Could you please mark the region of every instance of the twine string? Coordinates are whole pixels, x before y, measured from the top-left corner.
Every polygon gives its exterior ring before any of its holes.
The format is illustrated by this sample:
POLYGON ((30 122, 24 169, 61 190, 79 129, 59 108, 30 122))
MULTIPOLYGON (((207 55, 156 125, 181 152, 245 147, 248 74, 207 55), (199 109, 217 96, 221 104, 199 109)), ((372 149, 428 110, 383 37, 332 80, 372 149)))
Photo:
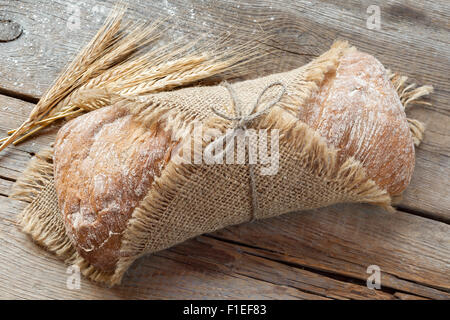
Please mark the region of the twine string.
MULTIPOLYGON (((269 111, 273 106, 279 102, 286 91, 285 85, 280 80, 269 84, 263 89, 250 109, 248 113, 244 115, 244 109, 233 88, 229 83, 225 82, 223 85, 228 91, 230 95, 236 116, 231 116, 221 112, 211 105, 212 112, 224 119, 235 122, 232 132, 222 136, 211 143, 205 148, 205 151, 215 150, 215 147, 219 145, 223 146, 223 141, 226 141, 226 146, 223 152, 226 153, 230 147, 234 147, 234 144, 229 143, 236 136, 239 129, 243 130, 247 130, 247 124, 251 121, 261 116, 269 111), (263 97, 269 89, 276 86, 281 86, 282 90, 269 102, 265 108, 259 111, 256 111, 261 102, 263 97)), ((254 164, 249 162, 249 168, 250 186, 252 205, 252 213, 250 221, 256 220, 259 207, 255 179, 254 164)), ((222 153, 214 157, 222 157, 222 153)))

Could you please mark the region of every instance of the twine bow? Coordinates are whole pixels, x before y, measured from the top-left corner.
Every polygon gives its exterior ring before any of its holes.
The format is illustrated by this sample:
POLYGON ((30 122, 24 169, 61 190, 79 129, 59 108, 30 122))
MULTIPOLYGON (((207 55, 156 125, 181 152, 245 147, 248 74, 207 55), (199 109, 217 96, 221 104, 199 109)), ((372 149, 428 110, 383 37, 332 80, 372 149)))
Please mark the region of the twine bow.
POLYGON ((212 105, 211 109, 215 114, 227 120, 233 121, 237 121, 235 129, 241 128, 246 130, 246 124, 254 119, 259 117, 263 114, 270 110, 274 105, 280 101, 286 90, 286 88, 284 84, 278 81, 270 84, 265 87, 261 92, 247 115, 243 115, 243 109, 232 86, 229 83, 225 82, 224 85, 228 90, 232 99, 235 111, 235 113, 238 115, 233 117, 223 113, 219 111, 214 107, 212 105), (260 103, 262 98, 267 91, 271 88, 277 86, 281 86, 283 90, 261 111, 255 112, 260 103))
MULTIPOLYGON (((212 154, 212 150, 216 150, 216 147, 220 145, 223 146, 223 141, 226 141, 226 146, 222 153, 212 156, 216 159, 222 157, 223 153, 226 153, 235 144, 228 143, 234 139, 240 129, 246 130, 249 122, 268 112, 275 104, 279 102, 286 91, 285 85, 281 81, 276 81, 266 86, 261 92, 253 105, 247 114, 243 114, 244 110, 242 105, 237 97, 236 93, 233 88, 229 83, 225 82, 224 87, 228 90, 233 104, 236 116, 230 116, 219 111, 211 105, 211 111, 217 115, 227 120, 234 121, 235 123, 233 130, 215 140, 205 148, 205 153, 212 154), (262 110, 255 112, 260 104, 263 97, 268 90, 276 86, 282 86, 282 89, 276 97, 270 101, 266 107, 262 110)), ((252 203, 252 216, 250 221, 256 220, 258 208, 257 193, 255 182, 254 164, 249 163, 249 168, 250 184, 252 203)))

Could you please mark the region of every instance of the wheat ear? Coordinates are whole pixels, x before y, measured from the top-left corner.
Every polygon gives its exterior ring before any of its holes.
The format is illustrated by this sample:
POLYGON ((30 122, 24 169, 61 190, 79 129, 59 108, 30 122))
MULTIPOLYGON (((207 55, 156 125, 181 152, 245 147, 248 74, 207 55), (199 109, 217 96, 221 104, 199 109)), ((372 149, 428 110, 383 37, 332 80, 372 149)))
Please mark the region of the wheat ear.
POLYGON ((144 52, 145 48, 161 36, 161 20, 149 25, 141 24, 123 23, 125 9, 124 5, 119 5, 112 12, 103 26, 89 43, 68 66, 34 108, 25 122, 17 129, 9 131, 10 136, 0 140, 0 151, 12 143, 16 144, 20 142, 56 121, 63 118, 76 116, 111 104, 118 99, 127 99, 141 95, 188 85, 219 74, 232 71, 236 75, 244 71, 243 65, 265 55, 261 53, 261 42, 254 41, 236 45, 226 36, 218 37, 215 42, 208 39, 201 39, 194 41, 183 39, 144 52))

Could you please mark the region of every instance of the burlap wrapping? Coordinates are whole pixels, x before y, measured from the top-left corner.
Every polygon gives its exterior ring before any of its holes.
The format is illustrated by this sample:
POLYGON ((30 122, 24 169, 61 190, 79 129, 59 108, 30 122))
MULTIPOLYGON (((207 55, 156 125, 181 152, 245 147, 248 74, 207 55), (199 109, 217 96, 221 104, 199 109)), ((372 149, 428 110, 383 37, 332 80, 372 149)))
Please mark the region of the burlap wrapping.
MULTIPOLYGON (((288 72, 233 84, 235 91, 244 108, 249 108, 258 98, 263 88, 277 81, 283 83, 287 91, 279 102, 266 114, 251 122, 252 129, 279 129, 279 168, 277 173, 272 175, 260 175, 259 170, 267 164, 256 164, 254 179, 258 201, 255 209, 252 196, 248 164, 188 164, 173 160, 168 163, 160 177, 156 178, 146 197, 134 211, 122 238, 121 255, 114 273, 106 273, 96 269, 80 257, 66 236, 53 184, 52 152, 48 149, 36 157, 15 187, 17 197, 31 202, 23 212, 20 221, 24 231, 28 233, 38 242, 70 263, 77 263, 84 274, 93 280, 113 284, 119 283, 128 266, 140 256, 167 248, 192 237, 251 220, 271 217, 289 212, 321 207, 341 202, 363 202, 379 204, 389 208, 391 199, 386 191, 379 188, 372 180, 368 179, 361 164, 353 159, 338 159, 336 150, 330 146, 313 130, 296 118, 295 113, 317 89, 327 72, 332 72, 336 69, 339 57, 347 50, 353 50, 344 43, 338 43, 327 52, 304 67, 288 72)), ((211 106, 232 114, 230 94, 225 87, 220 85, 209 87, 192 87, 150 95, 128 103, 130 112, 146 123, 161 122, 183 143, 192 132, 195 125, 201 123, 205 131, 213 129, 225 130, 233 127, 233 123, 214 114, 211 110, 211 106)), ((268 101, 276 95, 276 88, 272 88, 263 99, 268 101)))

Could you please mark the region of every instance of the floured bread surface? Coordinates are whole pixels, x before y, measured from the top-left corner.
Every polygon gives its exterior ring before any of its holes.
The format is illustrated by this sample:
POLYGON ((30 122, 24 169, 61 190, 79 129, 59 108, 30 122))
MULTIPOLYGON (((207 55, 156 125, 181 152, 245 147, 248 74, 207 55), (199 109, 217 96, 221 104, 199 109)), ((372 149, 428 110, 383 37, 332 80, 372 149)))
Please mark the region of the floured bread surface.
POLYGON ((72 120, 59 131, 55 145, 55 184, 60 209, 65 218, 66 229, 68 234, 80 255, 96 267, 104 271, 113 271, 119 255, 122 234, 134 209, 147 193, 155 177, 160 175, 161 169, 169 159, 170 149, 169 135, 159 128, 148 128, 133 119, 126 109, 118 106, 103 108, 72 120))
POLYGON ((386 70, 379 61, 372 56, 355 50, 350 50, 341 57, 339 65, 335 73, 327 75, 323 84, 319 90, 312 98, 309 104, 300 108, 299 113, 299 118, 318 131, 329 143, 338 148, 340 157, 344 160, 351 156, 360 161, 366 169, 369 175, 381 188, 385 189, 392 195, 396 195, 402 192, 408 185, 414 168, 414 148, 412 139, 404 110, 396 91, 387 76, 386 70))

